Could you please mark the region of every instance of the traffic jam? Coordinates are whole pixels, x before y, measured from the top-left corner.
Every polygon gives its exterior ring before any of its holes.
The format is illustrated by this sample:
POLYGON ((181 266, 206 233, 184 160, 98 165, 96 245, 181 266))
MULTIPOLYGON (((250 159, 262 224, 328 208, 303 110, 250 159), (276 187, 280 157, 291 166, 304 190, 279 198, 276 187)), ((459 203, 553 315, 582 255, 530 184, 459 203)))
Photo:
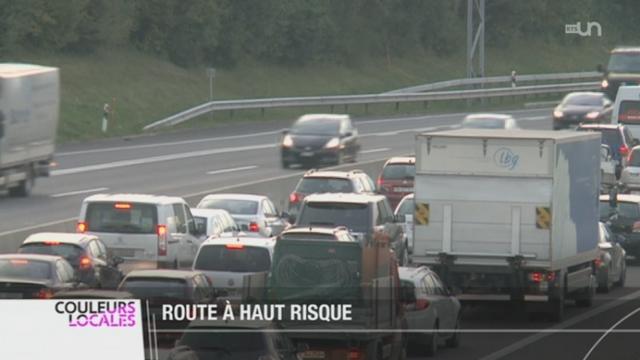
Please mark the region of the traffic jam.
MULTIPOLYGON (((565 95, 550 115, 553 130, 522 130, 515 116, 480 112, 466 116, 455 129, 423 132, 415 135, 415 153, 388 158, 377 174, 366 173, 357 167, 361 148, 358 128, 349 115, 309 114, 300 117, 281 133, 278 145, 282 169, 304 169, 283 210, 266 194, 220 192, 208 194, 192 205, 180 197, 157 194, 104 193, 89 195, 77 205, 76 233, 50 232, 34 233, 25 238, 14 253, 0 255, 0 299, 74 299, 143 300, 145 331, 156 332, 144 341, 147 359, 403 359, 413 356, 437 356, 464 344, 465 308, 481 303, 502 303, 556 324, 564 320, 567 307, 592 307, 595 295, 625 286, 627 262, 640 258, 640 194, 640 127, 640 86, 619 85, 604 79, 602 92, 576 92, 565 95), (213 321, 202 314, 230 306, 235 315, 246 311, 247 304, 270 306, 263 308, 296 312, 286 316, 261 309, 248 320, 213 321), (336 170, 332 167, 346 164, 353 168, 336 170)), ((10 193, 23 196, 31 190, 26 177, 10 193)), ((619 49, 612 51, 613 57, 640 49, 619 49)))

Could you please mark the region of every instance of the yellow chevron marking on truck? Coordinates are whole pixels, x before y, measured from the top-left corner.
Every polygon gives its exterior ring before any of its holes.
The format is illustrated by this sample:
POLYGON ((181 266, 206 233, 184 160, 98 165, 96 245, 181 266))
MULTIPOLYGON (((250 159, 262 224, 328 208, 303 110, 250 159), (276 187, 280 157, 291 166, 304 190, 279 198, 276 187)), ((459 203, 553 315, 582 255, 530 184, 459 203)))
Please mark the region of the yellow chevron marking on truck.
POLYGON ((429 204, 425 203, 416 203, 415 207, 415 211, 414 218, 416 223, 420 225, 428 225, 429 223, 429 204))
POLYGON ((540 229, 550 229, 551 225, 551 209, 548 207, 536 207, 536 227, 540 229))

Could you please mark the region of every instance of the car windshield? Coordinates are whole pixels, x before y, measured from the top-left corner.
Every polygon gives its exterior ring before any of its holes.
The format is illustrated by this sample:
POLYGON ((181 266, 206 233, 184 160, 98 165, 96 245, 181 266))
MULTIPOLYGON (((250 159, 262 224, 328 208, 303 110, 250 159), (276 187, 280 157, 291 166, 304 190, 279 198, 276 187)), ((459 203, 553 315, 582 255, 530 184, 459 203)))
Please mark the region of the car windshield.
POLYGON ((51 264, 47 262, 27 259, 0 259, 0 278, 14 278, 30 280, 50 280, 52 277, 52 273, 51 264))
POLYGON ((618 115, 618 119, 619 123, 626 124, 636 124, 640 123, 640 101, 629 100, 625 100, 620 103, 618 115))
POLYGON ((126 278, 119 290, 128 292, 132 294, 137 298, 143 299, 160 298, 183 299, 188 299, 188 288, 185 280, 181 279, 149 278, 126 278))
POLYGON ((505 127, 505 119, 487 118, 470 118, 464 120, 462 126, 466 128, 489 129, 499 129, 505 127))
POLYGON ((573 94, 567 96, 563 102, 564 105, 587 106, 602 106, 602 96, 595 94, 573 94))
POLYGON ((620 53, 613 53, 610 58, 607 68, 608 72, 629 72, 631 73, 640 72, 640 53, 622 52, 620 53))
POLYGON ((614 154, 617 154, 619 149, 622 144, 622 139, 619 130, 615 129, 591 128, 583 128, 579 127, 578 130, 581 131, 591 131, 600 132, 602 136, 602 144, 608 145, 612 150, 614 154))
POLYGON ((413 180, 415 176, 416 171, 415 164, 389 164, 384 167, 382 175, 383 180, 413 180))
POLYGON ((270 254, 266 248, 240 245, 236 246, 212 245, 207 245, 202 247, 195 261, 194 267, 196 270, 211 271, 236 272, 259 272, 268 271, 271 265, 270 254))
POLYGON ((86 222, 89 232, 125 233, 151 234, 156 232, 158 221, 157 206, 150 204, 146 204, 123 202, 94 202, 87 205, 86 218, 86 222))
POLYGON ((319 178, 309 177, 305 177, 300 182, 296 191, 303 194, 322 193, 348 193, 353 192, 353 185, 349 179, 317 177, 319 178))
POLYGON ((18 253, 24 253, 39 254, 60 256, 66 259, 74 267, 78 265, 80 257, 83 255, 84 251, 81 247, 71 244, 55 243, 28 243, 30 244, 25 244, 20 247, 18 253))
POLYGON ((316 119, 312 120, 297 121, 292 127, 291 132, 295 134, 324 135, 337 135, 339 131, 340 121, 332 119, 316 119))
POLYGON ((216 209, 222 209, 227 211, 231 214, 238 215, 252 215, 257 214, 258 210, 258 202, 253 200, 241 200, 237 199, 217 198, 210 199, 204 199, 199 205, 198 203, 198 208, 216 209))
POLYGON ((407 198, 402 200, 402 201, 398 206, 396 210, 396 214, 399 215, 413 215, 414 211, 414 199, 412 198, 407 198))
POLYGON ((352 231, 359 232, 368 232, 369 226, 369 213, 367 204, 339 203, 311 202, 305 204, 296 224, 296 225, 301 226, 319 225, 326 226, 345 226, 352 231))
MULTIPOLYGON (((627 218, 634 219, 640 218, 640 211, 638 203, 624 202, 619 201, 617 205, 617 210, 620 216, 627 218)), ((608 199, 607 201, 600 201, 600 218, 605 220, 609 218, 610 215, 614 213, 614 209, 610 207, 608 199)))
POLYGON ((268 351, 264 333, 258 329, 254 332, 249 329, 241 329, 237 332, 224 332, 225 328, 215 328, 197 328, 212 331, 201 331, 185 332, 183 336, 177 344, 186 346, 195 352, 199 359, 206 360, 206 359, 253 360, 263 357, 258 356, 268 351))

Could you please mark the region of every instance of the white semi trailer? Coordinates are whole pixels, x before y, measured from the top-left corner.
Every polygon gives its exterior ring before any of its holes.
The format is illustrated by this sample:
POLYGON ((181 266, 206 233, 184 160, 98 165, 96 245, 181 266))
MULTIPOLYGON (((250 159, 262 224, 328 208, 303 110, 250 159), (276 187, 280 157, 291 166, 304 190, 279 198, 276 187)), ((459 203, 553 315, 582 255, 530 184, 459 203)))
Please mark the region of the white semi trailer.
POLYGON ((13 64, 5 63, 0 65, 0 190, 7 190, 11 196, 29 196, 34 185, 36 178, 40 176, 48 176, 54 151, 59 112, 59 72, 56 68, 25 64, 13 64))
POLYGON ((463 301, 511 301, 526 307, 550 312, 556 319, 562 319, 565 300, 572 299, 580 306, 591 306, 596 286, 593 263, 597 255, 599 210, 598 203, 600 179, 600 135, 595 133, 539 131, 479 130, 468 129, 419 134, 416 138, 416 164, 413 262, 433 266, 463 301))

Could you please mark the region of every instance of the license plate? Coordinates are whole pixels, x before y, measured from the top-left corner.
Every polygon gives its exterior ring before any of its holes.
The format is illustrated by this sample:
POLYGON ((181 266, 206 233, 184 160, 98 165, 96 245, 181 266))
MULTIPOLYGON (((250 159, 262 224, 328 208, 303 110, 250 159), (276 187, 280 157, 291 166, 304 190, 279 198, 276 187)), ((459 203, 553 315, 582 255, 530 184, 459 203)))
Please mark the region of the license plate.
POLYGON ((392 190, 394 190, 394 192, 412 192, 415 190, 411 187, 396 187, 392 190))
POLYGON ((304 359, 310 359, 308 360, 315 359, 325 359, 325 352, 323 351, 305 351, 305 352, 301 354, 301 358, 304 359))
POLYGON ((314 153, 312 152, 303 152, 299 155, 306 157, 309 157, 314 156, 314 153))
POLYGON ((133 249, 119 249, 116 248, 112 249, 112 254, 116 256, 123 257, 134 257, 135 255, 135 250, 133 249))
POLYGON ((23 298, 23 294, 21 293, 12 293, 0 292, 0 299, 21 299, 23 298))

